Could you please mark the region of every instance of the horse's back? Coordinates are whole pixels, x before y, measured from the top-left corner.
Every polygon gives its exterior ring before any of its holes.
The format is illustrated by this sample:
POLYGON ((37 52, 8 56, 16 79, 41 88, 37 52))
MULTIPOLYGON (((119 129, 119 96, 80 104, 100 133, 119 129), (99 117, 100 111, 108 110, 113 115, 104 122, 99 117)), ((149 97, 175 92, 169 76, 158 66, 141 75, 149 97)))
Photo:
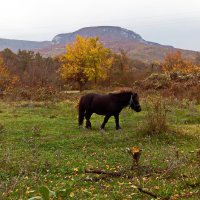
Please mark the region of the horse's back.
POLYGON ((83 104, 84 102, 85 109, 95 113, 98 114, 104 115, 107 114, 107 113, 109 109, 110 105, 109 105, 111 101, 110 96, 111 95, 104 95, 93 93, 89 93, 91 94, 84 95, 82 98, 83 104))

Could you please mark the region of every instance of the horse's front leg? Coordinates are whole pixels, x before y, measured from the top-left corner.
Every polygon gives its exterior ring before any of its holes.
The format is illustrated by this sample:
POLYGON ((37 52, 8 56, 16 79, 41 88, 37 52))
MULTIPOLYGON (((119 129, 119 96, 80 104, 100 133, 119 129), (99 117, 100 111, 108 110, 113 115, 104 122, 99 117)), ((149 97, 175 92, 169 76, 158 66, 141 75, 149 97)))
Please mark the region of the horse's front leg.
POLYGON ((93 113, 88 112, 87 111, 85 115, 86 121, 86 128, 89 128, 90 130, 91 126, 90 118, 92 114, 93 113))
POLYGON ((111 116, 112 115, 106 115, 102 124, 100 128, 100 129, 104 129, 105 127, 105 125, 108 121, 111 116))
POLYGON ((116 130, 122 129, 121 128, 119 124, 119 114, 116 114, 115 116, 114 114, 116 126, 116 130))

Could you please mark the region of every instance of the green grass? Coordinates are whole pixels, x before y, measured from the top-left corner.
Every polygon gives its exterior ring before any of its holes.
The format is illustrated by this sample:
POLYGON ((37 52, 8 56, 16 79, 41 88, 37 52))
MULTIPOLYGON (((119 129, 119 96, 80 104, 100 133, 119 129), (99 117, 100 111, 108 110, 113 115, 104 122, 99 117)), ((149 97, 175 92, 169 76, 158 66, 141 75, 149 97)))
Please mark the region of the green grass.
POLYGON ((193 110, 175 105, 171 105, 169 115, 169 128, 167 132, 159 135, 149 135, 144 132, 143 128, 145 121, 145 109, 140 113, 135 113, 128 109, 123 110, 120 116, 122 130, 116 132, 113 118, 109 119, 105 132, 98 131, 103 118, 102 116, 93 115, 91 121, 93 126, 92 131, 77 127, 77 114, 76 105, 68 101, 54 104, 48 103, 29 103, 25 102, 19 103, 0 103, 0 195, 0 199, 26 199, 38 195, 40 186, 45 185, 53 191, 70 187, 74 194, 70 199, 151 199, 152 197, 139 191, 136 187, 140 187, 156 195, 161 198, 182 199, 199 199, 200 171, 200 161, 196 154, 200 146, 200 106, 195 106, 193 110), (140 161, 140 167, 130 170, 132 163, 130 155, 126 151, 126 147, 138 146, 143 150, 140 161), (124 176, 120 177, 110 177, 103 179, 104 175, 87 174, 83 171, 87 168, 98 169, 109 171, 124 171, 124 176), (97 181, 90 182, 89 180, 94 180, 95 176, 97 181))

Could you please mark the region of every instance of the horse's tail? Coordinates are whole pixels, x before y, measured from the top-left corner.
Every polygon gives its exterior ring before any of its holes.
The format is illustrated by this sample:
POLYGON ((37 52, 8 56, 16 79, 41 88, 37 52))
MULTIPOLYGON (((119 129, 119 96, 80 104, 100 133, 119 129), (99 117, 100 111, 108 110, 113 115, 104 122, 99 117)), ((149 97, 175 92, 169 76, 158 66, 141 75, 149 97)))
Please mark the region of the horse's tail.
POLYGON ((78 120, 79 126, 83 124, 85 111, 85 108, 83 104, 83 97, 82 97, 79 102, 78 108, 79 110, 78 109, 79 115, 78 120))

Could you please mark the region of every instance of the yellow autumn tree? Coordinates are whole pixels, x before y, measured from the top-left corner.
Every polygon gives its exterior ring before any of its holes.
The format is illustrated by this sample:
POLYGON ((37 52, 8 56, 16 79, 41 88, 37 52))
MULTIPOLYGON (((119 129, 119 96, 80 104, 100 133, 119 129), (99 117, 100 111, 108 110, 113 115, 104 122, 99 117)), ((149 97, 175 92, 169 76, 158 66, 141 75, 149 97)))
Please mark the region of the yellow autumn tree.
POLYGON ((89 81, 90 81, 94 80, 96 85, 96 83, 98 79, 103 79, 103 80, 107 78, 108 70, 111 68, 113 59, 108 55, 110 55, 110 51, 109 49, 104 47, 102 43, 100 43, 98 38, 97 37, 93 38, 86 38, 79 36, 77 36, 75 41, 71 44, 66 46, 66 54, 61 57, 61 60, 62 64, 59 71, 61 76, 64 80, 71 80, 76 81, 79 85, 80 90, 82 90, 82 87, 89 81))
POLYGON ((19 77, 16 75, 11 75, 9 71, 4 62, 3 58, 0 55, 0 93, 2 96, 2 91, 3 91, 12 87, 15 87, 19 82, 19 77))

